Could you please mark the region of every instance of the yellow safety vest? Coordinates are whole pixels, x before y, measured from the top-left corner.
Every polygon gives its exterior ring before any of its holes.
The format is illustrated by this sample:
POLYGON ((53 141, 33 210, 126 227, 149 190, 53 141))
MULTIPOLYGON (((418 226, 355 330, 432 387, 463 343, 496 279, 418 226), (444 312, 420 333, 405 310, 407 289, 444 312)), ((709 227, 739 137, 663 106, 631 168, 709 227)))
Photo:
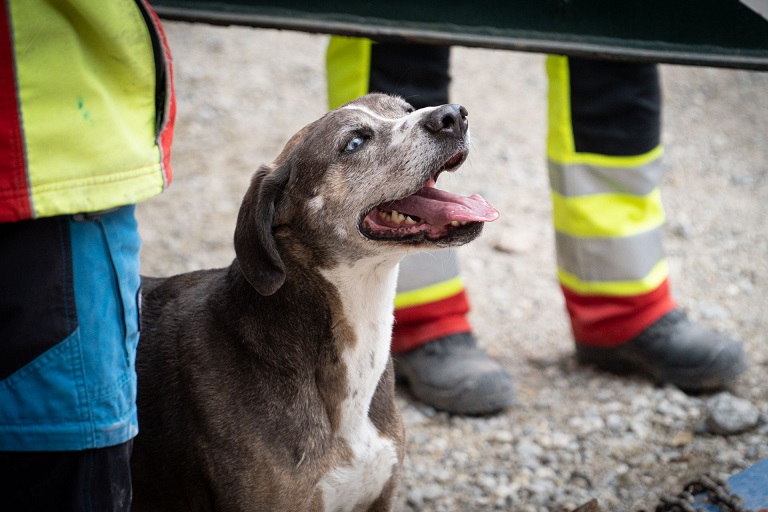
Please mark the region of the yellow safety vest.
POLYGON ((161 192, 171 181, 170 150, 175 112, 170 54, 158 19, 147 3, 140 0, 6 0, 0 12, 0 222, 103 210, 144 200, 161 192))

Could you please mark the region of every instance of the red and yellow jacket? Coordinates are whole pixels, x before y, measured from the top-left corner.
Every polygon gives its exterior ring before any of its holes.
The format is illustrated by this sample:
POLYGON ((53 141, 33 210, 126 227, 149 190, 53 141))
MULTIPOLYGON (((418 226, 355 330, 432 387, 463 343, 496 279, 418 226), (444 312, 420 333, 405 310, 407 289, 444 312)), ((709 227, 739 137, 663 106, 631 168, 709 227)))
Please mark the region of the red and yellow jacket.
POLYGON ((0 222, 5 222, 103 210, 138 202, 160 193, 171 181, 170 150, 175 114, 170 53, 157 17, 146 2, 139 0, 5 0, 0 9, 0 222))

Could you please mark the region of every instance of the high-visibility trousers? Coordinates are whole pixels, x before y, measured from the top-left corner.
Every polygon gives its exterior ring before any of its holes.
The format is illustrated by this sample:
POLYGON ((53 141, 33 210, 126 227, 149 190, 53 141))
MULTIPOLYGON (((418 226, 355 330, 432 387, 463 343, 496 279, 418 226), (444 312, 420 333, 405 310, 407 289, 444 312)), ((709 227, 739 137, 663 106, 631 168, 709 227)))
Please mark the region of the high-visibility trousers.
POLYGON ((594 346, 612 346, 628 341, 675 307, 669 290, 668 269, 662 243, 665 216, 660 193, 662 147, 660 143, 661 119, 661 96, 657 66, 653 64, 604 61, 550 56, 547 61, 549 84, 548 102, 549 106, 547 151, 557 253, 557 270, 576 341, 594 346))
MULTIPOLYGON (((547 59, 549 114, 548 155, 559 277, 575 339, 580 343, 609 347, 629 340, 674 307, 668 284, 668 271, 662 248, 664 213, 658 189, 661 168, 660 123, 661 100, 657 67, 652 64, 621 63, 551 56, 547 59)), ((371 91, 400 94, 417 108, 448 102, 449 69, 449 47, 375 43, 367 39, 332 37, 327 52, 328 100, 331 109, 371 91)), ((470 308, 454 251, 445 250, 406 257, 402 264, 395 307, 396 324, 393 337, 393 351, 406 350, 446 334, 471 331, 466 315, 470 308)))

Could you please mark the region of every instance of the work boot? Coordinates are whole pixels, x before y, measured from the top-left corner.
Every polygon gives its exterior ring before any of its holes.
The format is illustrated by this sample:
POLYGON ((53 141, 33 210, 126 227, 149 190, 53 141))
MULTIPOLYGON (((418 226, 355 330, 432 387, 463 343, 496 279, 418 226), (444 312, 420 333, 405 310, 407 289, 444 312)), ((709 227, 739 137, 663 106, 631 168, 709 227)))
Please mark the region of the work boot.
POLYGON ((497 412, 511 405, 514 399, 512 378, 502 365, 477 346, 474 336, 470 333, 459 333, 436 339, 409 351, 393 354, 397 379, 406 382, 415 397, 439 410, 457 414, 478 415, 497 412))
POLYGON ((616 373, 639 372, 651 377, 658 382, 672 384, 685 391, 694 392, 711 391, 723 388, 736 379, 747 367, 746 358, 742 343, 691 321, 680 310, 673 310, 658 320, 636 337, 621 345, 609 348, 594 347, 576 343, 577 359, 583 363, 592 364, 602 369, 616 373))

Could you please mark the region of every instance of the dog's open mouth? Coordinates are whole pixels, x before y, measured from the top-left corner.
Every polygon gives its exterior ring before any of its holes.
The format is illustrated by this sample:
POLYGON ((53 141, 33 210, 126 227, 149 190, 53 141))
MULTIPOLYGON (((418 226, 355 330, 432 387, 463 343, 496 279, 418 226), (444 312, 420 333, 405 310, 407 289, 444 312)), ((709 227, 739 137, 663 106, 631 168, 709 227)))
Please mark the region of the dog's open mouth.
POLYGON ((361 221, 361 232, 367 237, 373 239, 420 239, 437 240, 460 230, 469 229, 479 223, 494 221, 499 217, 499 212, 480 195, 462 196, 435 188, 436 178, 444 170, 453 171, 463 163, 466 155, 461 153, 451 158, 423 187, 407 197, 382 203, 372 209, 361 221))

